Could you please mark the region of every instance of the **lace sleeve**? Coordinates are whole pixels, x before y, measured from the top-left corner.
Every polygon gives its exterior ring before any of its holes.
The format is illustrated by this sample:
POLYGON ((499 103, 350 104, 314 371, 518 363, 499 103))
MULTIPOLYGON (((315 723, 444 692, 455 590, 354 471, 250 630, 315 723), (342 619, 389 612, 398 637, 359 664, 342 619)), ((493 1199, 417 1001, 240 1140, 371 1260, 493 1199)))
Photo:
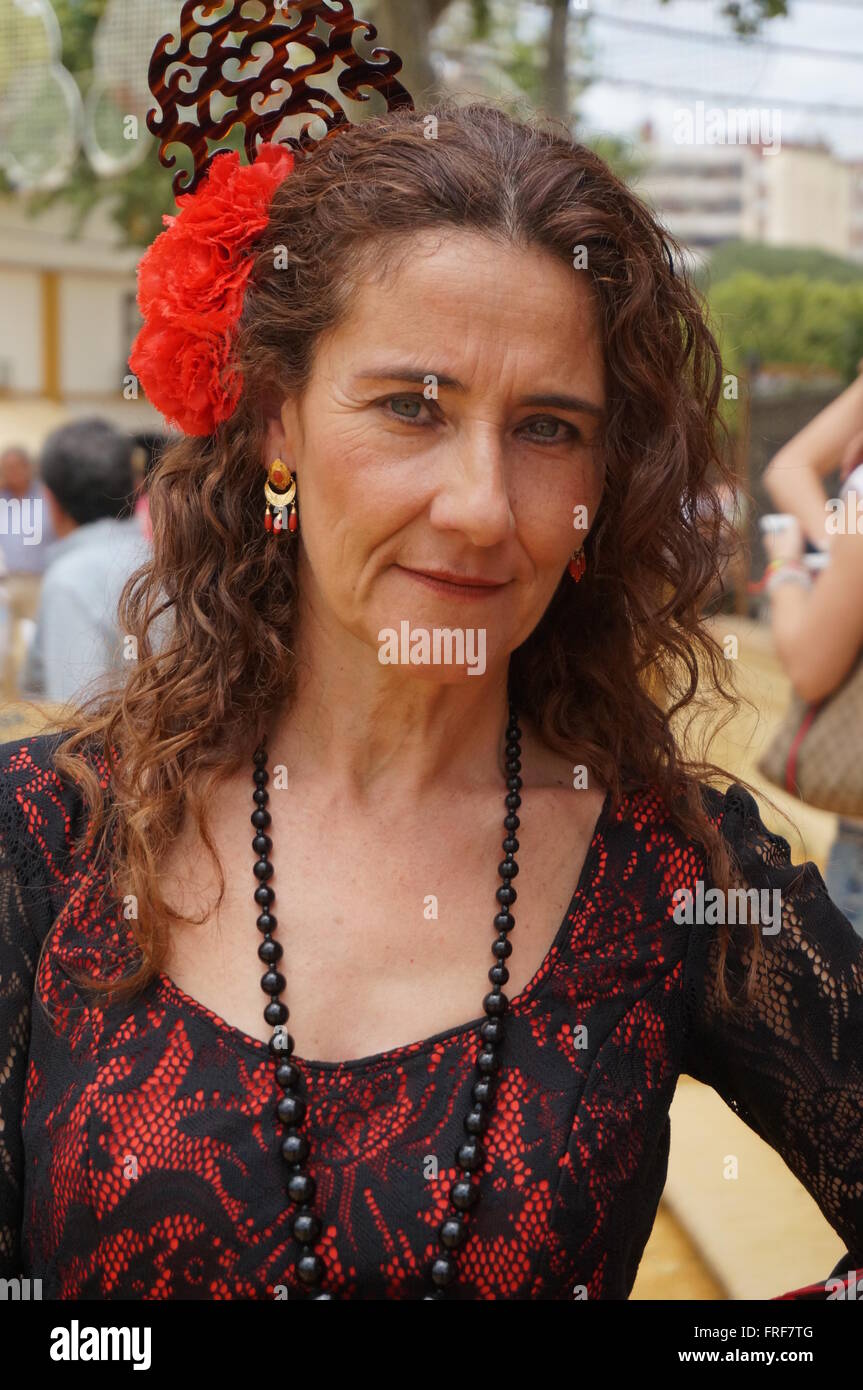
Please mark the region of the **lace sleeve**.
POLYGON ((39 952, 39 939, 27 911, 28 876, 20 865, 20 811, 11 788, 0 780, 0 1277, 14 1277, 19 1274, 19 1246, 23 1184, 23 1157, 20 1122, 27 1065, 30 1028, 31 1001, 39 952))
MULTIPOLYGON (((715 983, 718 941, 716 925, 692 925, 687 954, 685 989, 686 1030, 682 1071, 713 1087, 742 1120, 776 1150, 814 1199, 858 1266, 863 1266, 863 941, 829 896, 816 863, 791 864, 789 841, 764 826, 756 799, 735 783, 724 794, 708 789, 722 831, 734 851, 741 871, 731 885, 760 891, 763 954, 757 966, 754 995, 741 1016, 733 1019, 721 1013, 715 983), (776 908, 775 921, 764 920, 776 908)), ((754 894, 746 921, 732 925, 726 979, 735 998, 750 961, 754 894)))

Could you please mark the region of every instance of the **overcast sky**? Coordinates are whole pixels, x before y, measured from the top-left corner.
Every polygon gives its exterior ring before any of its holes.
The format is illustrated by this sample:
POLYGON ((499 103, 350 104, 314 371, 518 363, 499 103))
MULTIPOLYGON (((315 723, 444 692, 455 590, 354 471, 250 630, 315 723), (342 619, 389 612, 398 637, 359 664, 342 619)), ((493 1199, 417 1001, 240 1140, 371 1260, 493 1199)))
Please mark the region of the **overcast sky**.
POLYGON ((674 111, 703 99, 706 106, 755 106, 781 110, 782 141, 812 142, 822 138, 844 157, 863 159, 863 0, 789 0, 790 17, 769 21, 756 41, 739 40, 720 14, 721 0, 674 0, 666 6, 655 0, 589 0, 588 42, 593 53, 592 69, 618 82, 597 81, 578 103, 583 122, 595 130, 634 135, 645 118, 652 118, 658 139, 673 144, 674 111), (624 84, 624 80, 670 91, 668 95, 624 84), (640 24, 664 28, 661 33, 639 28, 640 24), (848 107, 851 115, 836 111, 832 107, 848 107))

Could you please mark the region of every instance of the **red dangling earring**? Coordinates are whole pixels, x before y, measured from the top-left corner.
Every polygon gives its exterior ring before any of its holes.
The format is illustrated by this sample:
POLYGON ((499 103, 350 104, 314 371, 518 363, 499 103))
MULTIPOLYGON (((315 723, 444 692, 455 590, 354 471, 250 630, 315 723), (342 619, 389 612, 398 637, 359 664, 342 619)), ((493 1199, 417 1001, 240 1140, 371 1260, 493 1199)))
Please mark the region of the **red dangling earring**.
POLYGON ((266 531, 280 534, 284 529, 284 509, 290 505, 290 510, 287 526, 289 533, 295 533, 298 528, 298 519, 295 499, 297 490, 295 477, 280 458, 276 458, 270 467, 264 489, 266 502, 264 525, 266 531))
POLYGON ((577 551, 573 553, 568 565, 569 572, 575 582, 579 582, 585 572, 586 566, 586 559, 583 544, 577 551))

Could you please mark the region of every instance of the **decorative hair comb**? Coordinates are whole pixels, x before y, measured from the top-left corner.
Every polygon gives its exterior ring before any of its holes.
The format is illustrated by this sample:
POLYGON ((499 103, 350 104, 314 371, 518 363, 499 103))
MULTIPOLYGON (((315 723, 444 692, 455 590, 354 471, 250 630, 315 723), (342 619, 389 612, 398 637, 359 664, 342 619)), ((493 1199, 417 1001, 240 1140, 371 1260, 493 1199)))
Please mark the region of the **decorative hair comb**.
POLYGON ((148 82, 158 109, 147 114, 148 129, 160 140, 159 159, 169 170, 178 162, 170 147, 184 144, 192 157, 192 171, 178 170, 172 184, 179 214, 162 218, 166 227, 142 257, 138 270, 138 302, 144 321, 128 360, 151 402, 174 427, 193 435, 208 435, 235 411, 243 382, 231 363, 231 345, 251 267, 253 243, 267 227, 273 192, 294 167, 295 157, 350 123, 343 99, 367 103, 370 89, 382 94, 388 111, 414 105, 409 93, 396 78, 403 62, 393 51, 375 48, 367 59, 354 48, 355 36, 374 41, 377 28, 355 17, 351 0, 219 0, 218 4, 184 0, 177 37, 166 35, 157 42, 149 65, 148 82), (218 147, 240 123, 244 128, 245 166, 236 150, 218 147), (338 96, 313 81, 337 71, 338 96), (296 45, 310 51, 310 61, 291 64, 288 51, 296 45), (314 124, 323 124, 322 136, 312 135, 314 124))

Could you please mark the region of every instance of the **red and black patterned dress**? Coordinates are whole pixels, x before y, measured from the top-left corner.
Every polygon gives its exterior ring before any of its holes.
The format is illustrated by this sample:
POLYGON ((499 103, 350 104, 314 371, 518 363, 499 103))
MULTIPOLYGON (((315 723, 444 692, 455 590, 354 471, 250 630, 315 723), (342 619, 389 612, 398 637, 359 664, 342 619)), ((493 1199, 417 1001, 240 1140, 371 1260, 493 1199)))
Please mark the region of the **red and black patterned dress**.
MULTIPOLYGON (((664 1186, 670 1138, 669 1107, 681 1072, 707 1083, 785 1159, 846 1245, 852 1265, 863 1266, 863 941, 831 901, 815 863, 791 865, 788 841, 765 827, 752 795, 735 784, 724 793, 703 787, 709 811, 735 849, 747 884, 782 891, 782 928, 765 939, 756 995, 745 1019, 732 1024, 719 1012, 714 991, 715 927, 676 923, 674 890, 710 882, 705 856, 672 823, 657 796, 641 792, 613 809, 607 797, 566 916, 539 971, 511 1003, 497 1096, 485 1142, 482 1196, 459 1256, 459 1280, 446 1296, 467 1299, 624 1299, 632 1288, 664 1186)), ((59 1299, 270 1299, 298 1293, 276 1108, 279 1093, 269 1050, 160 977, 130 1005, 98 1008, 72 984, 68 967, 114 976, 129 966, 130 927, 87 855, 72 852, 87 817, 80 793, 53 771, 51 735, 0 746, 0 1129, 0 1275, 41 1278, 43 1297, 59 1299)), ((475 1076, 478 1018, 428 1039, 343 1064, 298 1058, 309 1100, 308 1132, 329 1289, 344 1298, 422 1298, 475 1076)), ((732 927, 735 975, 745 968, 749 926, 732 927)))

